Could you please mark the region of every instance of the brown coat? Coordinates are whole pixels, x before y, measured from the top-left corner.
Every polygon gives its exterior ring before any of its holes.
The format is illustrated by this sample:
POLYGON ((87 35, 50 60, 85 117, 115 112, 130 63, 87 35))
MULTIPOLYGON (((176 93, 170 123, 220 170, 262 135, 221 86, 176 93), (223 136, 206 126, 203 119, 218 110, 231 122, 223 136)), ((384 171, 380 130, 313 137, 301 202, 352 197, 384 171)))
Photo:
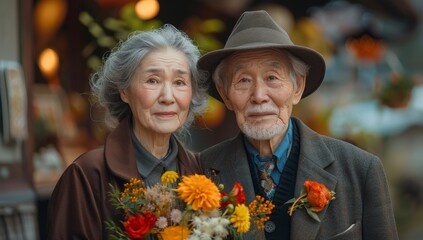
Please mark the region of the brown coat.
MULTIPOLYGON (((116 183, 121 189, 124 182, 128 182, 130 178, 140 178, 137 169, 135 155, 130 136, 128 120, 124 119, 112 133, 107 138, 104 146, 87 152, 80 156, 66 169, 56 185, 49 202, 48 223, 48 239, 107 239, 107 233, 104 222, 113 218, 116 221, 117 212, 110 202, 107 194, 110 192, 109 183, 116 183)), ((187 150, 178 142, 178 166, 180 175, 187 175, 195 173, 201 173, 200 167, 195 155, 187 150)))

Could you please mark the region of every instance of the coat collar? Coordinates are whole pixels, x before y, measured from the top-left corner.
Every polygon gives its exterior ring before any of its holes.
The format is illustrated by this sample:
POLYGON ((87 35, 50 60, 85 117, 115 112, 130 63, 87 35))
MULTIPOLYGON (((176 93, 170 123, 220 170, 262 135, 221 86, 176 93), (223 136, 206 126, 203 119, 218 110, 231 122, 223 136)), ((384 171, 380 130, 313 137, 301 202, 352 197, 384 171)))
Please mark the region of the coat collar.
POLYGON ((118 125, 109 135, 106 140, 105 145, 105 154, 106 162, 112 174, 128 182, 130 178, 140 178, 137 168, 134 150, 131 140, 129 122, 130 118, 126 116, 118 125))
MULTIPOLYGON (((295 190, 295 197, 298 197, 303 187, 303 183, 307 180, 310 180, 322 183, 331 191, 335 189, 337 182, 337 178, 333 175, 325 170, 335 159, 332 153, 324 142, 320 135, 309 128, 299 120, 294 118, 300 133, 300 153, 298 167, 295 190)), ((320 227, 320 223, 314 220, 308 215, 304 209, 294 211, 291 223, 291 235, 292 239, 315 239, 320 227)), ((320 221, 324 219, 327 207, 325 207, 323 211, 318 214, 320 221)))
MULTIPOLYGON (((130 133, 131 129, 129 124, 130 118, 126 116, 108 136, 105 143, 105 155, 106 163, 112 174, 128 182, 130 178, 140 178, 137 168, 134 148, 131 140, 130 133)), ((178 149, 178 153, 177 157, 179 173, 182 175, 188 175, 201 172, 201 169, 193 154, 185 149, 177 139, 176 140, 178 149)))
MULTIPOLYGON (((218 170, 217 181, 225 184, 230 183, 239 182, 243 186, 246 199, 247 203, 252 202, 255 198, 255 193, 248 162, 248 158, 243 144, 243 136, 240 132, 236 137, 229 141, 227 149, 233 149, 233 151, 229 151, 225 157, 226 158, 216 159, 212 167, 213 169, 218 170)), ((229 192, 233 186, 225 186, 224 191, 229 192)))

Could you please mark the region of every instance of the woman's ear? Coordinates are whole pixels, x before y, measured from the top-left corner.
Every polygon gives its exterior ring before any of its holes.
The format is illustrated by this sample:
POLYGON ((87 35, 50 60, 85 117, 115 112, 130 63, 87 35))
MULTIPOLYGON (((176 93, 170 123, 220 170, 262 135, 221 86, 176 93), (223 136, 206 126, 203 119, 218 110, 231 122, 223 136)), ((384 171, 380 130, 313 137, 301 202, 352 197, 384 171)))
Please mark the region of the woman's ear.
POLYGON ((230 101, 227 97, 226 92, 223 88, 224 87, 220 85, 216 85, 216 88, 219 94, 224 102, 224 103, 228 109, 232 111, 233 109, 232 105, 230 101))
POLYGON ((127 89, 124 89, 119 91, 120 92, 120 96, 123 102, 128 103, 128 96, 127 89))
POLYGON ((294 105, 298 103, 301 99, 305 88, 305 76, 300 76, 296 78, 297 83, 297 87, 298 88, 294 89, 294 94, 293 103, 294 105))

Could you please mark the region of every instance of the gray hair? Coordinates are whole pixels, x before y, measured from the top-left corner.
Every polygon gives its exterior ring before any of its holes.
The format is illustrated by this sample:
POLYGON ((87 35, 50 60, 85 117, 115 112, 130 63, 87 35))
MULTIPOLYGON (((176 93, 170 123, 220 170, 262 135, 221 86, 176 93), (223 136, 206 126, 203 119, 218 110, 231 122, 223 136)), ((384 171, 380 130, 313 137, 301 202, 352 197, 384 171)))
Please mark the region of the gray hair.
MULTIPOLYGON (((295 90, 297 87, 297 78, 301 76, 307 76, 308 70, 309 70, 309 66, 298 58, 286 50, 279 49, 277 50, 288 57, 289 63, 289 76, 293 83, 295 90)), ((222 86, 226 95, 228 92, 230 83, 226 72, 226 68, 229 57, 226 57, 218 64, 213 73, 213 80, 216 85, 222 86)))
POLYGON ((123 119, 132 114, 131 110, 128 104, 122 101, 120 95, 120 91, 128 88, 137 68, 146 55, 155 50, 168 47, 175 49, 185 54, 188 60, 190 66, 192 82, 192 98, 187 118, 183 126, 177 132, 178 135, 186 134, 195 117, 205 111, 207 100, 207 86, 205 83, 206 79, 203 73, 197 70, 196 64, 201 54, 198 49, 187 35, 170 24, 166 24, 159 28, 149 31, 141 31, 132 33, 127 40, 120 42, 115 48, 111 50, 110 55, 105 59, 102 68, 91 76, 90 81, 91 92, 96 97, 98 102, 105 110, 105 122, 107 126, 114 127, 123 119))

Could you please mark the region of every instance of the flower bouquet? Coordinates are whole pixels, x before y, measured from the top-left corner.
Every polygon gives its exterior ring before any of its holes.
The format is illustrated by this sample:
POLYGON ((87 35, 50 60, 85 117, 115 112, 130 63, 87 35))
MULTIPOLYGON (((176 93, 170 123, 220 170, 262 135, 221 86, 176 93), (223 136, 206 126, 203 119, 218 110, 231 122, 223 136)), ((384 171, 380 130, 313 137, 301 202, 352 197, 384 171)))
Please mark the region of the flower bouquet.
POLYGON ((140 179, 132 179, 124 185, 124 189, 121 193, 117 188, 111 185, 112 190, 110 194, 113 204, 124 212, 124 217, 120 223, 110 220, 105 223, 111 234, 111 239, 159 239, 163 240, 174 239, 186 239, 190 240, 199 239, 242 239, 244 233, 250 230, 251 225, 255 225, 256 229, 260 230, 264 228, 264 222, 268 220, 274 205, 270 202, 259 196, 247 206, 244 192, 242 186, 237 182, 229 193, 223 192, 224 185, 218 186, 205 176, 196 174, 180 177, 175 171, 167 171, 161 177, 161 182, 151 187, 146 187, 140 179))

